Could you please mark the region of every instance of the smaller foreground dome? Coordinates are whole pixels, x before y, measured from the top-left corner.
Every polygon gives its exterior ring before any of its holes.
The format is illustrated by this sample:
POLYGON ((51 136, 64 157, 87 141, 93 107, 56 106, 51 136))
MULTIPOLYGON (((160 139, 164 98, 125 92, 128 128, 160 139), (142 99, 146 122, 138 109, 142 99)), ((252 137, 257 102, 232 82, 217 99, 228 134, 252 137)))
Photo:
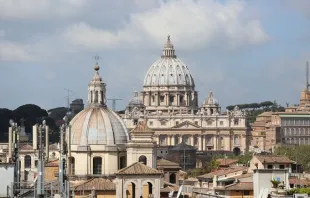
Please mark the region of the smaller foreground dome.
POLYGON ((89 107, 82 111, 74 117, 70 123, 71 127, 71 145, 113 145, 126 144, 128 140, 128 132, 126 127, 123 123, 119 116, 112 111, 104 107, 89 107))

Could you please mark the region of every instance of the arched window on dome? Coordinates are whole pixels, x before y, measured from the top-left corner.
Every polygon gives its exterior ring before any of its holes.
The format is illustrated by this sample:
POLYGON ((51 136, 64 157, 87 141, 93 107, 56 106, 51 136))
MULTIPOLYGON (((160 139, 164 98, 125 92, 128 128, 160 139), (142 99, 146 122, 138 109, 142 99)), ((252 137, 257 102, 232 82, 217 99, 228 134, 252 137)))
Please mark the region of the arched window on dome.
POLYGON ((98 91, 95 91, 95 96, 94 103, 98 103, 98 91))
POLYGON ((147 165, 147 160, 146 156, 142 155, 139 157, 139 162, 144 163, 142 164, 147 165))
POLYGON ((93 174, 95 175, 102 174, 102 158, 100 157, 94 157, 93 160, 93 174))
POLYGON ((93 91, 90 91, 90 102, 93 103, 93 91))
POLYGON ((101 102, 99 103, 104 104, 104 96, 103 91, 100 92, 101 96, 101 102))

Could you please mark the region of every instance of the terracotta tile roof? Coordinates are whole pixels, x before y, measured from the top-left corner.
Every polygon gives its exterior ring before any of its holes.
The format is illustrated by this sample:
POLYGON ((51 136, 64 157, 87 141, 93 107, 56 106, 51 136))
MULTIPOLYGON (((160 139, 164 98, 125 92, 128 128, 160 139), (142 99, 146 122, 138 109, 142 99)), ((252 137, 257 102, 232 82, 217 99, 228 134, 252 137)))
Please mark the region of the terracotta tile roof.
POLYGON ((111 180, 102 178, 93 178, 91 179, 86 181, 81 184, 76 185, 74 188, 74 190, 88 190, 90 191, 94 189, 95 190, 109 191, 113 191, 116 190, 116 186, 111 180))
POLYGON ((52 144, 49 145, 49 150, 58 150, 58 144, 56 143, 52 144))
POLYGON ((290 160, 288 157, 284 156, 277 155, 279 156, 271 155, 255 155, 255 156, 258 160, 264 164, 265 163, 294 163, 294 161, 290 160))
POLYGON ((229 190, 253 190, 253 182, 244 182, 240 183, 233 183, 233 184, 222 187, 217 187, 214 189, 219 190, 226 190, 224 191, 229 190))
POLYGON ((179 187, 173 186, 168 186, 159 190, 161 191, 159 192, 166 192, 171 193, 169 192, 173 191, 177 192, 179 189, 179 187))
POLYGON ((163 173, 159 171, 143 164, 139 162, 137 162, 133 164, 120 170, 115 174, 120 175, 160 175, 163 173))
POLYGON ((304 179, 290 178, 289 181, 290 184, 305 185, 306 186, 310 185, 310 180, 304 179))
POLYGON ((157 161, 157 166, 162 166, 171 167, 175 168, 173 167, 177 168, 180 168, 179 164, 165 159, 160 159, 158 160, 157 161))
POLYGON ((131 130, 131 133, 148 132, 154 132, 153 130, 148 127, 146 122, 144 121, 142 121, 138 123, 135 128, 131 130))
POLYGON ((45 167, 58 167, 59 165, 59 161, 57 158, 56 160, 50 161, 45 164, 45 167))
POLYGON ((239 175, 234 177, 234 178, 239 179, 251 177, 253 177, 253 174, 251 173, 247 173, 245 174, 239 175))
POLYGON ((212 179, 214 176, 215 175, 219 176, 228 174, 240 171, 246 171, 247 167, 230 167, 232 168, 219 169, 214 171, 197 177, 198 178, 202 178, 206 179, 207 178, 212 179))
POLYGON ((219 162, 219 166, 227 166, 237 163, 238 160, 234 159, 218 159, 215 161, 219 162))
POLYGON ((193 182, 200 181, 196 178, 191 177, 187 179, 184 180, 186 181, 193 182))

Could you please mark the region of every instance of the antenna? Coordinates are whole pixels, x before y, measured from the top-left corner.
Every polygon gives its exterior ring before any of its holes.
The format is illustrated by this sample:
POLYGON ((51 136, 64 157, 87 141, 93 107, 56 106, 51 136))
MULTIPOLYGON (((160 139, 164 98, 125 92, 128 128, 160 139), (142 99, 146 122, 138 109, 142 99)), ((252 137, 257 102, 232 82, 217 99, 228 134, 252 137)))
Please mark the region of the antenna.
POLYGON ((112 99, 106 99, 108 100, 112 100, 112 110, 115 111, 116 111, 116 101, 118 100, 122 100, 124 99, 114 98, 112 99))
POLYGON ((307 60, 306 65, 306 90, 309 91, 309 85, 310 87, 309 80, 309 63, 307 60))
POLYGON ((70 97, 74 95, 76 93, 68 89, 64 88, 67 92, 68 95, 64 98, 67 98, 67 103, 68 107, 67 105, 68 109, 68 113, 70 110, 70 97))

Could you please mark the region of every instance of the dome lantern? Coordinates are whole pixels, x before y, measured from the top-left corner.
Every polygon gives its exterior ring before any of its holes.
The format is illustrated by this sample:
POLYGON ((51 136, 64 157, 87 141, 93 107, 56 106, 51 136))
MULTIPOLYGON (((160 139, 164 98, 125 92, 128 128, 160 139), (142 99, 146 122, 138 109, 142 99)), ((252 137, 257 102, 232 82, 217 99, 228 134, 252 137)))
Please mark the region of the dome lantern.
POLYGON ((91 106, 106 106, 106 85, 103 81, 99 73, 100 68, 97 61, 94 67, 95 73, 91 81, 88 86, 88 105, 91 106))
POLYGON ((161 57, 164 58, 170 57, 174 58, 178 57, 175 54, 175 52, 173 44, 172 44, 170 39, 170 35, 167 36, 167 41, 163 49, 163 53, 161 57))

